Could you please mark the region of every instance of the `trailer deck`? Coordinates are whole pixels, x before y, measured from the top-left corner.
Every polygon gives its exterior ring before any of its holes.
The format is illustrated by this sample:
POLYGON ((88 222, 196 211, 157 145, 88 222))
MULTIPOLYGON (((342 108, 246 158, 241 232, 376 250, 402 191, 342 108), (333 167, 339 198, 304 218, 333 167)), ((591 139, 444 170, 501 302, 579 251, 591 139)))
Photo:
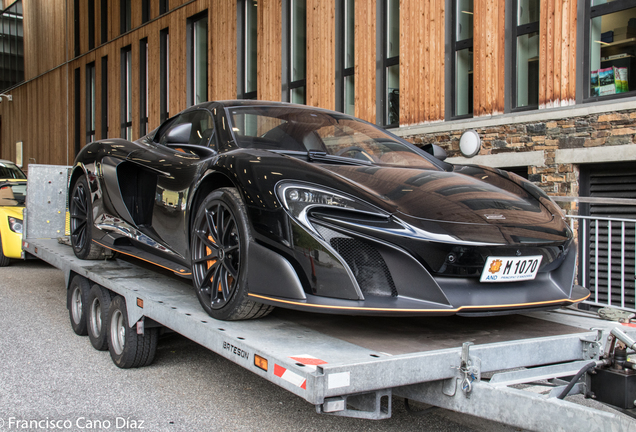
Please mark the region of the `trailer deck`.
MULTIPOLYGON (((602 364, 609 332, 617 323, 601 321, 573 310, 490 317, 377 318, 336 316, 289 311, 278 309, 268 317, 251 321, 217 321, 208 316, 200 306, 189 280, 180 278, 133 259, 87 261, 76 258, 71 247, 58 241, 56 234, 63 230, 63 213, 50 198, 28 207, 23 250, 63 270, 68 288, 72 278, 78 275, 126 299, 128 324, 140 334, 155 323, 179 333, 315 405, 318 413, 364 418, 381 419, 391 417, 391 397, 398 396, 532 430, 551 431, 569 430, 606 431, 636 430, 636 420, 616 411, 606 412, 557 398, 570 382, 564 377, 571 377, 591 362, 602 364), (547 379, 554 386, 548 395, 519 389, 518 384, 531 383, 547 379)), ((40 182, 37 176, 30 176, 30 199, 43 193, 61 199, 65 167, 41 171, 48 180, 40 182), (31 192, 31 185, 45 184, 45 189, 31 192)), ((588 392, 584 377, 572 383, 569 395, 588 392)), ((624 332, 634 337, 636 332, 629 327, 623 327, 624 332)))

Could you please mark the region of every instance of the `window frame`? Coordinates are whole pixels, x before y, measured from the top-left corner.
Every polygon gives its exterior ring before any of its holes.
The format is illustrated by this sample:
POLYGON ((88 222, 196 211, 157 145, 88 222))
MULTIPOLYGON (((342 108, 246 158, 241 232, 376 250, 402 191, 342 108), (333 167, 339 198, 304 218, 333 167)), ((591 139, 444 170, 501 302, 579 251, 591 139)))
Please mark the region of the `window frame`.
POLYGON ((188 18, 187 23, 187 39, 186 44, 187 50, 187 106, 189 107, 208 100, 209 96, 209 85, 208 62, 209 34, 208 11, 206 10, 188 18), (198 78, 196 74, 196 64, 197 59, 196 52, 196 24, 204 19, 206 23, 206 37, 205 62, 206 66, 205 71, 205 96, 202 101, 196 102, 196 89, 198 82, 198 78))
POLYGON ((170 70, 170 43, 169 28, 165 28, 160 31, 160 123, 162 123, 170 117, 169 114, 170 90, 169 84, 170 70))
POLYGON ((132 119, 132 46, 129 45, 121 49, 121 73, 120 77, 121 89, 121 111, 121 131, 120 136, 124 139, 132 140, 132 128, 133 124, 132 119))
POLYGON ((101 138, 104 139, 108 138, 109 123, 108 110, 108 56, 103 56, 101 60, 101 138))
POLYGON ((120 34, 124 34, 132 29, 132 14, 131 7, 132 9, 131 1, 133 0, 120 0, 120 34))
MULTIPOLYGON (((346 93, 347 89, 346 82, 348 77, 354 77, 355 73, 355 53, 352 67, 347 67, 347 60, 346 62, 348 39, 348 22, 347 5, 356 3, 353 0, 336 0, 336 12, 335 16, 336 24, 336 38, 335 42, 336 60, 336 93, 335 97, 336 105, 336 110, 345 113, 347 97, 346 93)), ((355 34, 355 14, 354 12, 353 27, 354 25, 353 34, 355 34)), ((354 102, 355 100, 355 77, 354 79, 354 102)), ((354 54, 355 52, 355 35, 354 37, 354 54)), ((348 113, 352 115, 355 113, 348 113)))
POLYGON ((91 62, 86 65, 85 70, 86 74, 85 99, 85 118, 86 130, 85 132, 86 144, 93 142, 96 138, 96 62, 91 62))
POLYGON ((95 48, 95 39, 96 41, 95 34, 95 0, 87 0, 88 6, 88 49, 91 50, 95 48))
MULTIPOLYGON (((398 66, 398 75, 399 73, 400 58, 399 51, 399 43, 398 46, 398 55, 389 57, 389 48, 388 44, 389 32, 389 0, 379 0, 378 18, 380 33, 380 68, 377 72, 378 79, 376 85, 380 91, 382 96, 379 100, 378 109, 376 112, 376 122, 386 128, 394 128, 399 127, 399 101, 398 104, 398 123, 389 123, 389 100, 388 81, 389 68, 398 66)), ((400 18, 398 15, 398 25, 400 18)))
POLYGON ((148 132, 148 116, 149 118, 148 105, 149 90, 148 73, 149 66, 148 61, 148 39, 147 37, 140 40, 139 59, 139 108, 140 117, 139 119, 140 123, 139 136, 145 136, 148 132))
MULTIPOLYGON (((257 3, 253 0, 238 0, 237 5, 237 92, 237 99, 257 99, 257 84, 255 85, 256 89, 251 91, 246 91, 247 87, 247 79, 248 73, 247 69, 248 65, 247 59, 248 53, 248 31, 249 29, 247 24, 248 14, 247 15, 248 2, 257 3)), ((253 44, 257 46, 258 36, 257 33, 253 44)), ((255 13, 258 11, 258 6, 256 6, 255 13)), ((254 61, 257 62, 257 55, 254 61)))
MULTIPOLYGON (((473 118, 474 114, 474 107, 466 114, 457 115, 457 53, 465 49, 473 49, 473 72, 474 70, 474 32, 472 37, 458 41, 457 34, 458 0, 454 0, 452 8, 452 23, 451 62, 452 77, 451 94, 451 120, 473 118)), ((470 107, 470 95, 473 94, 473 102, 474 100, 474 80, 473 83, 472 90, 469 85, 469 93, 468 98, 470 107)), ((473 5, 473 12, 474 10, 474 3, 473 5)), ((473 27, 474 25, 474 18, 473 20, 473 27)))
POLYGON ((518 6, 519 0, 513 0, 512 5, 513 23, 511 27, 512 38, 511 49, 512 74, 510 84, 511 82, 511 112, 519 112, 539 109, 538 96, 536 105, 518 106, 518 99, 517 56, 518 37, 537 32, 541 39, 540 28, 540 20, 526 24, 518 25, 518 6))
POLYGON ((636 90, 609 95, 599 96, 590 96, 591 84, 590 86, 591 70, 590 40, 591 26, 591 20, 597 17, 622 11, 636 8, 636 5, 630 0, 614 0, 608 3, 592 6, 592 0, 585 0, 584 6, 585 10, 584 12, 583 53, 583 103, 606 101, 632 97, 636 96, 636 90))
POLYGON ((101 30, 101 43, 104 44, 108 42, 108 4, 109 0, 100 0, 100 4, 101 12, 100 10, 101 30))
POLYGON ((305 95, 303 104, 306 104, 307 98, 307 58, 306 54, 307 50, 307 41, 306 37, 307 21, 307 5, 305 0, 283 0, 283 18, 282 22, 283 32, 283 60, 282 83, 282 100, 289 103, 292 99, 292 91, 303 88, 305 89, 305 95), (293 23, 293 15, 294 3, 298 1, 305 1, 305 7, 305 71, 304 78, 293 81, 292 72, 294 60, 294 40, 292 31, 293 23))

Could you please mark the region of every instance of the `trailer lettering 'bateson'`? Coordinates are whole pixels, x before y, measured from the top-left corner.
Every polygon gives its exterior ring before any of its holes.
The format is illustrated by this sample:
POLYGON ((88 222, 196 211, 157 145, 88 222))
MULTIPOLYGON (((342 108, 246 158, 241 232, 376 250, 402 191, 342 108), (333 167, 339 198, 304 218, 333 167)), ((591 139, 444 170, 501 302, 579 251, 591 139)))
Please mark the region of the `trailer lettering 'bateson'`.
POLYGON ((88 336, 96 350, 109 350, 114 363, 121 368, 141 367, 151 364, 161 332, 171 329, 315 405, 317 413, 378 420, 391 417, 392 397, 402 398, 502 422, 523 429, 546 432, 567 431, 636 431, 636 420, 616 411, 604 411, 563 399, 567 395, 589 395, 626 411, 636 411, 636 363, 634 359, 636 329, 605 321, 576 310, 490 317, 384 318, 335 316, 280 310, 261 320, 240 322, 216 321, 202 310, 188 280, 151 270, 131 259, 88 261, 77 259, 64 237, 68 167, 30 165, 22 249, 65 272, 69 313, 74 333, 88 336), (532 384, 547 380, 552 387, 532 384), (532 391, 520 390, 519 383, 532 391))
POLYGON ((229 343, 224 341, 223 344, 223 349, 224 349, 238 356, 247 360, 248 360, 250 356, 249 352, 248 352, 237 347, 229 343))

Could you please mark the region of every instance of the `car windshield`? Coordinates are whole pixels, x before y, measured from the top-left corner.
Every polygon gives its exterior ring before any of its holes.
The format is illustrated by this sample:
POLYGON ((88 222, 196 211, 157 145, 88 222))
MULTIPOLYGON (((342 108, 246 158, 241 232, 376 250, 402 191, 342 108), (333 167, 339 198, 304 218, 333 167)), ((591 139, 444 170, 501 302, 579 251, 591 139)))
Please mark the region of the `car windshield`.
POLYGON ((15 164, 6 162, 0 162, 0 179, 26 179, 26 176, 15 164))
POLYGON ((0 206, 24 206, 26 197, 27 186, 26 182, 5 182, 0 184, 0 206))
POLYGON ((254 148, 279 151, 308 153, 313 152, 381 165, 436 169, 435 165, 424 156, 379 128, 355 118, 336 113, 295 107, 250 107, 236 107, 228 109, 233 134, 237 145, 242 148, 254 148))

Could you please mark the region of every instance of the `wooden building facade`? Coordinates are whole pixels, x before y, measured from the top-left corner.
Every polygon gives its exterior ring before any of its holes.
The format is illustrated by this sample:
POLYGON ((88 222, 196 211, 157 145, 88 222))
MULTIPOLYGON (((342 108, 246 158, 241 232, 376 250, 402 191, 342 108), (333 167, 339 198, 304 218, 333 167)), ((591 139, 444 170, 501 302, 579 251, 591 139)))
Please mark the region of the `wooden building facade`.
MULTIPOLYGON (((634 14, 634 20, 625 23, 627 40, 636 36, 636 8, 627 7, 628 0, 616 0, 596 11, 594 0, 309 0, 3 0, 5 12, 18 3, 22 9, 24 79, 2 91, 13 99, 0 98, 0 158, 34 163, 70 164, 81 147, 93 139, 128 136, 135 139, 196 101, 255 97, 259 99, 293 101, 348 112, 379 125, 397 128, 393 131, 416 142, 434 141, 444 146, 452 156, 457 154, 457 140, 440 131, 477 128, 495 120, 497 128, 507 122, 532 123, 538 114, 548 119, 552 111, 565 118, 564 108, 606 105, 611 112, 615 96, 623 105, 636 95, 636 77, 620 95, 593 95, 593 70, 595 14, 634 14)), ((495 154, 497 149, 486 148, 484 154, 495 154)), ((627 43, 626 53, 636 45, 627 43)))

